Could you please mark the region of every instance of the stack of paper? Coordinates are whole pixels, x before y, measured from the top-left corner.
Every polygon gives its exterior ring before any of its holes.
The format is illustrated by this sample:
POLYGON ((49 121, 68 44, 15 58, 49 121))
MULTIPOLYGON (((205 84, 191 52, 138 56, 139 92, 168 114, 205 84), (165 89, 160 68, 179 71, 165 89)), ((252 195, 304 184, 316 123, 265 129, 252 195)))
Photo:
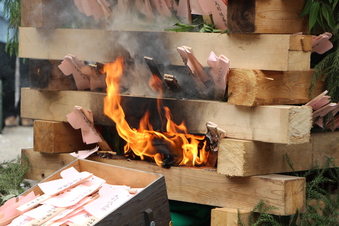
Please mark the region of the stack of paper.
POLYGON ((54 180, 37 184, 44 194, 40 196, 35 196, 33 192, 23 197, 19 197, 18 201, 14 198, 6 202, 0 209, 0 225, 22 226, 23 225, 50 225, 54 226, 61 225, 86 225, 89 223, 93 224, 101 220, 110 213, 114 211, 143 189, 131 189, 130 187, 122 185, 108 185, 104 179, 95 176, 88 172, 79 172, 73 167, 64 170, 60 172, 61 179, 54 180))

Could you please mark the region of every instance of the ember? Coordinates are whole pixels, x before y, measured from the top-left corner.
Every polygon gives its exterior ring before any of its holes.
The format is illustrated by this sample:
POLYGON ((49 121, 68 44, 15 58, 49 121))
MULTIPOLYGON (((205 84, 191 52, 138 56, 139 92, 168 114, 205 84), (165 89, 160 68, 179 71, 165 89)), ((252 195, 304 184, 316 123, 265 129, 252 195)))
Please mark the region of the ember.
MULTIPOLYGON (((208 157, 210 152, 208 146, 208 141, 204 135, 199 136, 188 134, 186 127, 183 122, 178 125, 172 121, 172 117, 169 108, 162 106, 161 98, 158 99, 157 105, 159 113, 164 111, 165 128, 163 132, 154 131, 152 126, 149 122, 149 113, 146 113, 140 122, 139 128, 131 128, 126 120, 124 111, 120 104, 121 98, 119 92, 119 86, 124 67, 124 61, 121 56, 113 63, 109 63, 105 65, 104 69, 106 73, 107 95, 104 101, 104 113, 116 123, 116 128, 120 137, 127 142, 124 148, 124 154, 132 152, 143 160, 147 157, 154 159, 157 165, 167 167, 174 165, 199 166, 207 163, 208 157)), ((154 87, 162 83, 154 80, 150 84, 154 87)), ((154 76, 150 79, 153 79, 157 76, 154 76)), ((161 93, 160 89, 157 93, 161 93)))

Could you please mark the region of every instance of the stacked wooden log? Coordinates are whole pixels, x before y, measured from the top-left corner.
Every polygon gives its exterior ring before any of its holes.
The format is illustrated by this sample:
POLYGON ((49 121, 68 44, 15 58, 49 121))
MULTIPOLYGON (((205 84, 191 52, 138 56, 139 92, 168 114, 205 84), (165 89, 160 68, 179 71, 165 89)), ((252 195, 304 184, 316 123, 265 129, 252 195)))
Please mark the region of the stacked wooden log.
MULTIPOLYGON (((183 65, 182 59, 172 47, 185 46, 193 47, 195 55, 204 67, 208 67, 204 60, 211 51, 227 56, 231 63, 228 86, 228 103, 218 101, 163 99, 163 105, 169 107, 176 122, 185 121, 189 134, 206 134, 205 122, 212 121, 225 131, 227 138, 220 140, 217 168, 205 167, 173 167, 168 170, 148 162, 128 161, 122 158, 108 159, 91 156, 92 160, 166 175, 165 177, 169 199, 222 207, 212 211, 212 226, 227 219, 238 221, 237 208, 246 216, 262 199, 268 206, 275 206, 271 213, 279 215, 292 215, 298 210, 303 212, 306 202, 306 178, 275 174, 292 171, 285 157, 289 156, 295 170, 308 170, 316 164, 324 165, 327 156, 336 158, 338 147, 338 133, 311 134, 312 122, 312 109, 304 104, 323 91, 321 83, 317 84, 313 94, 308 94, 313 72, 310 68, 311 40, 310 35, 293 35, 294 33, 307 31, 306 21, 298 16, 302 9, 305 1, 288 0, 289 4, 278 0, 263 1, 259 0, 228 0, 228 22, 230 34, 206 33, 190 33, 106 30, 92 29, 59 29, 61 18, 56 14, 47 14, 45 10, 53 4, 51 0, 22 1, 22 26, 20 32, 19 56, 36 60, 31 65, 31 87, 22 89, 21 113, 22 117, 35 119, 34 128, 34 148, 21 151, 30 159, 32 166, 27 175, 29 179, 41 180, 75 159, 67 153, 90 147, 82 144, 78 132, 69 126, 66 115, 72 111, 75 105, 91 110, 94 116, 94 124, 102 126, 114 126, 114 122, 103 113, 103 100, 106 94, 101 92, 77 91, 72 77, 65 77, 56 67, 66 55, 71 53, 83 60, 108 62, 113 60, 117 54, 107 47, 115 45, 114 41, 120 36, 126 35, 140 37, 160 36, 166 50, 166 57, 171 65, 183 65), (34 21, 28 11, 41 3, 40 14, 34 14, 34 21), (250 16, 247 21, 237 13, 247 11, 250 16)), ((156 98, 124 95, 121 101, 129 123, 132 127, 149 107, 144 106, 156 106, 156 98)), ((66 7, 70 1, 63 1, 66 7)))

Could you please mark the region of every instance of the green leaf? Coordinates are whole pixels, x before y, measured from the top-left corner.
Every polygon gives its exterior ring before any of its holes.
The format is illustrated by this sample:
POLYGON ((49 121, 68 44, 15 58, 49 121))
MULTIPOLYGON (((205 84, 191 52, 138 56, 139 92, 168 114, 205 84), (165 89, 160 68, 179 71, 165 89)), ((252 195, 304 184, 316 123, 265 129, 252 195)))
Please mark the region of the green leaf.
POLYGON ((328 21, 329 21, 329 15, 331 14, 331 10, 329 6, 326 4, 322 3, 321 5, 322 13, 323 17, 328 21))
POLYGON ((329 5, 325 4, 322 4, 322 14, 325 19, 326 19, 327 23, 331 29, 333 29, 335 25, 335 21, 333 13, 329 5))
POLYGON ((304 16, 309 14, 311 5, 312 4, 312 0, 307 0, 307 2, 306 2, 304 7, 302 11, 299 16, 299 18, 300 18, 304 16))
POLYGON ((205 26, 204 28, 203 26, 199 31, 200 33, 204 33, 206 30, 205 26))
POLYGON ((335 11, 335 9, 339 1, 339 0, 334 0, 332 7, 332 11, 335 11))
POLYGON ((309 31, 311 31, 315 24, 316 24, 317 20, 319 14, 320 6, 319 2, 312 2, 312 4, 310 8, 309 23, 309 31))
POLYGON ((295 215, 294 213, 294 215, 292 220, 290 224, 290 226, 297 226, 297 221, 299 214, 299 212, 297 208, 295 215))
MULTIPOLYGON (((317 22, 313 28, 314 30, 314 32, 316 32, 318 28, 317 25, 321 25, 319 26, 324 30, 326 30, 326 27, 325 29, 323 18, 321 13, 320 11, 317 18, 317 22)), ((323 3, 322 5, 321 3, 320 8, 322 8, 323 3)))

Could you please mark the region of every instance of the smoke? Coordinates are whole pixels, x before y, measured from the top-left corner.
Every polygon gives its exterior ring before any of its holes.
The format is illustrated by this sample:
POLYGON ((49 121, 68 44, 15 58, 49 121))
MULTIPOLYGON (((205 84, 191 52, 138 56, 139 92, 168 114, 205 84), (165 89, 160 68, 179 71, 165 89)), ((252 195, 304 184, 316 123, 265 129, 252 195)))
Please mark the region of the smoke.
MULTIPOLYGON (((61 28, 110 30, 109 35, 102 40, 102 43, 110 43, 109 46, 102 45, 97 47, 95 55, 101 54, 105 55, 105 59, 112 61, 119 56, 124 56, 126 66, 121 86, 121 93, 142 96, 157 96, 158 94, 151 90, 147 84, 152 75, 143 57, 151 57, 158 66, 161 74, 170 74, 175 76, 183 90, 182 93, 175 95, 169 94, 170 97, 183 98, 197 98, 201 99, 201 95, 197 90, 183 62, 181 67, 170 65, 169 60, 167 56, 174 53, 178 54, 175 46, 171 49, 166 49, 167 44, 165 38, 163 38, 162 33, 165 29, 173 27, 177 20, 173 17, 168 17, 160 15, 154 10, 148 11, 144 0, 128 0, 120 1, 126 3, 125 7, 120 7, 117 0, 106 0, 110 5, 112 13, 108 19, 102 18, 96 21, 93 16, 87 16, 79 11, 73 0, 59 0, 53 1, 47 5, 42 4, 36 8, 34 14, 42 10, 51 12, 51 18, 50 23, 56 24, 45 24, 50 28, 57 27, 61 28)), ((42 33, 45 39, 53 39, 53 32, 47 32, 42 33)), ((86 43, 92 43, 89 39, 86 43)), ((79 48, 87 48, 80 45, 79 48)), ((75 51, 74 53, 66 53, 77 55, 75 51)), ((88 59, 80 59, 86 61, 88 59)))

